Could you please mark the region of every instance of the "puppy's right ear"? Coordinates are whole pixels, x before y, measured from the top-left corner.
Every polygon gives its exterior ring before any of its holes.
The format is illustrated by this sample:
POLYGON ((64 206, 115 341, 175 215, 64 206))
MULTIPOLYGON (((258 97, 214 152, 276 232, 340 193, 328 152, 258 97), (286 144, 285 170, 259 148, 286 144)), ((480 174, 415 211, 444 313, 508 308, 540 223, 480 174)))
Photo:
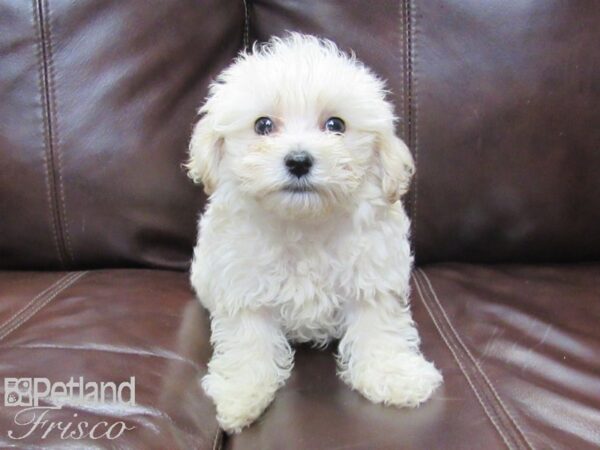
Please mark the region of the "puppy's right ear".
POLYGON ((213 193, 217 184, 219 164, 222 157, 224 140, 216 131, 210 114, 206 113, 195 126, 192 135, 189 148, 189 158, 185 166, 188 171, 188 175, 194 182, 198 183, 202 182, 206 194, 209 195, 213 193))
POLYGON ((414 174, 415 170, 414 162, 411 154, 406 144, 391 131, 381 134, 379 144, 381 167, 382 165, 382 186, 384 194, 391 204, 399 200, 403 194, 407 192, 411 179, 414 174))

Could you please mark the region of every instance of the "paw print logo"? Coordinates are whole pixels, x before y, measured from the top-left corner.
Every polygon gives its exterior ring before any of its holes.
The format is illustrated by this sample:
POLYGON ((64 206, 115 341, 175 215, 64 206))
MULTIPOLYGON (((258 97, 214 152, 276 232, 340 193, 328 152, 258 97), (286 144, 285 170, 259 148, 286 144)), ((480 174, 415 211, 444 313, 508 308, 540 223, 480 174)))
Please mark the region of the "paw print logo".
POLYGON ((5 378, 4 382, 5 406, 33 406, 32 389, 32 380, 28 378, 5 378))

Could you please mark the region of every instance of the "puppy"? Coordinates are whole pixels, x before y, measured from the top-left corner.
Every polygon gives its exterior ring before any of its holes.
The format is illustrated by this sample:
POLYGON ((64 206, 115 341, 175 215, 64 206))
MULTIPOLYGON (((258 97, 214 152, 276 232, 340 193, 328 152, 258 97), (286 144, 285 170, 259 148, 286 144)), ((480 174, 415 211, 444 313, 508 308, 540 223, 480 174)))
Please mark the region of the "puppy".
POLYGON ((294 354, 289 342, 310 342, 323 347, 332 339, 340 339, 337 357, 340 379, 375 403, 414 407, 425 401, 442 381, 439 371, 420 354, 418 335, 409 310, 409 278, 412 264, 408 218, 399 199, 407 189, 414 167, 409 149, 395 134, 393 106, 386 99, 385 83, 352 56, 345 55, 330 41, 293 33, 283 39, 276 38, 243 54, 212 83, 190 143, 189 174, 195 182, 202 182, 211 199, 201 221, 191 269, 191 282, 200 300, 210 313, 214 352, 201 385, 215 403, 219 423, 227 432, 238 432, 260 416, 291 372, 294 354))

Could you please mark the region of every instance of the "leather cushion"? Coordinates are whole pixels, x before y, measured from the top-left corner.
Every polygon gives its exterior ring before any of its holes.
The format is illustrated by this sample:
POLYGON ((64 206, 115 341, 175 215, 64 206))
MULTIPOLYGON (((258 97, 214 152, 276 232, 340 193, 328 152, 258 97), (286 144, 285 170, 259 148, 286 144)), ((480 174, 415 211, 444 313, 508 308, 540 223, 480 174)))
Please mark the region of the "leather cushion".
POLYGON ((330 351, 318 351, 303 347, 298 350, 293 374, 260 421, 253 427, 227 440, 227 448, 234 449, 378 449, 469 448, 502 449, 591 449, 600 446, 600 330, 597 325, 600 317, 600 265, 559 267, 503 266, 494 267, 448 264, 418 270, 413 279, 412 309, 422 338, 424 354, 434 361, 445 377, 445 382, 429 402, 416 409, 404 410, 374 405, 348 389, 335 375, 335 361, 330 351))
POLYGON ((104 421, 112 424, 121 419, 134 430, 126 431, 116 440, 100 439, 62 440, 59 432, 52 432, 43 440, 43 430, 37 430, 23 440, 12 440, 7 437, 8 429, 21 437, 29 427, 16 427, 14 420, 18 407, 0 407, 0 447, 34 448, 38 446, 62 448, 68 443, 79 448, 107 448, 184 449, 209 449, 219 443, 221 437, 212 403, 203 393, 198 380, 206 371, 206 363, 210 354, 209 325, 206 315, 190 289, 186 273, 143 270, 102 270, 89 272, 0 272, 0 377, 44 377, 53 382, 67 382, 69 378, 82 376, 87 381, 120 383, 135 377, 135 406, 73 405, 50 411, 44 418, 51 422, 68 421, 86 421, 91 425, 104 421))
POLYGON ((36 0, 31 2, 1 0, 0 5, 0 186, 0 268, 80 268, 84 267, 147 266, 184 269, 189 263, 196 230, 196 218, 205 201, 201 188, 193 186, 182 168, 197 108, 203 100, 209 81, 234 57, 242 45, 244 10, 241 0, 61 1, 36 0))

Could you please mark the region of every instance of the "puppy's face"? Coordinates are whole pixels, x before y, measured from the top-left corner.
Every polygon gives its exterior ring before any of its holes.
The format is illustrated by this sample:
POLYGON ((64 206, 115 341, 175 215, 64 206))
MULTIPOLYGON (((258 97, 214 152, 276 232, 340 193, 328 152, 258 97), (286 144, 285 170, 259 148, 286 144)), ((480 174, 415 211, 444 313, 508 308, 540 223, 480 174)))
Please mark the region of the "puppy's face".
POLYGON ((407 148, 394 134, 394 119, 391 105, 386 101, 383 83, 357 61, 339 52, 332 43, 307 36, 293 34, 283 40, 275 40, 247 55, 243 55, 231 66, 223 72, 212 86, 207 101, 200 111, 203 116, 195 128, 190 148, 189 170, 192 178, 203 182, 208 194, 217 191, 243 193, 252 197, 263 207, 287 217, 312 217, 324 215, 338 208, 352 208, 357 191, 368 183, 373 183, 375 192, 393 203, 406 190, 412 171, 412 160, 407 148))

